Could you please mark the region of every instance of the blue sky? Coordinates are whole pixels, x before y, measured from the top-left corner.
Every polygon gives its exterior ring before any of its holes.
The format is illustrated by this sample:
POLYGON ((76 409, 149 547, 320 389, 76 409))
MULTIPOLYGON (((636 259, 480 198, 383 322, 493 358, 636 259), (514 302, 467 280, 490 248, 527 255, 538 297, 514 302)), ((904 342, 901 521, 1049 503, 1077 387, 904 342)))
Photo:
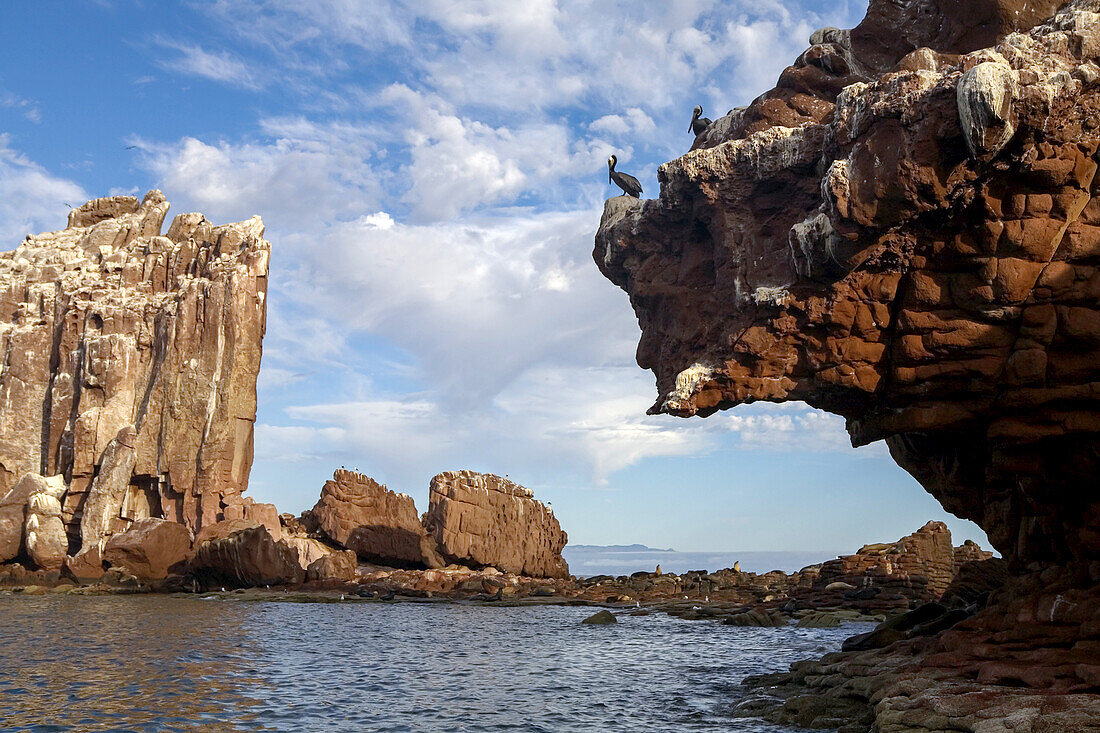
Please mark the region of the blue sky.
POLYGON ((685 550, 818 550, 830 554, 907 534, 931 518, 947 520, 957 539, 986 539, 976 526, 951 517, 890 459, 883 444, 852 450, 840 419, 799 405, 753 405, 698 421, 644 415, 655 396, 653 378, 633 362, 638 330, 625 294, 601 278, 589 256, 608 186, 604 161, 611 152, 654 195, 656 166, 688 150, 690 110, 698 102, 714 117, 770 88, 818 27, 856 25, 867 6, 864 0, 765 0, 640 2, 479 0, 358 3, 349 1, 65 2, 6 3, 0 37, 0 240, 13 248, 26 233, 62 228, 67 208, 95 196, 162 188, 176 212, 199 210, 218 223, 262 215, 274 248, 251 494, 295 513, 311 506, 334 467, 356 467, 425 504, 429 478, 439 471, 463 468, 507 474, 550 502, 574 543, 643 544, 685 550))

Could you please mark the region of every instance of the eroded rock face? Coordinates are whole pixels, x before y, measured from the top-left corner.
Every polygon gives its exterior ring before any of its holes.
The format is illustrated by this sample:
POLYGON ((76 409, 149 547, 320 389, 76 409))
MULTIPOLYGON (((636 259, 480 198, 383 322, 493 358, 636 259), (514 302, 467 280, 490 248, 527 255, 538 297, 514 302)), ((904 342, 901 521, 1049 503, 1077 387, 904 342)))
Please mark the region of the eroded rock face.
POLYGON ((353 550, 344 550, 327 554, 311 563, 308 567, 306 573, 306 581, 334 581, 349 582, 358 579, 357 556, 353 550))
MULTIPOLYGON (((188 572, 207 586, 248 587, 272 585, 294 585, 302 583, 306 575, 299 562, 297 550, 281 540, 276 541, 263 525, 256 525, 230 532, 224 536, 212 536, 199 544, 201 536, 196 538, 196 545, 188 564, 188 572)), ((248 520, 229 520, 224 524, 227 530, 230 523, 248 520)))
POLYGON ((951 512, 978 522, 1001 553, 1019 567, 1035 561, 1075 566, 1081 578, 1100 578, 1100 243, 1100 183, 1096 176, 1100 131, 1100 2, 1077 0, 1047 21, 1059 2, 871 2, 867 20, 853 32, 827 29, 784 75, 776 89, 714 124, 689 153, 660 167, 661 198, 638 202, 614 198, 607 203, 593 256, 602 272, 629 294, 642 329, 637 362, 656 373, 660 397, 651 411, 701 417, 746 402, 800 400, 845 417, 854 445, 886 438, 893 456, 951 512))
POLYGON ((168 204, 158 190, 140 200, 129 195, 97 199, 70 211, 67 229, 27 237, 15 250, 0 254, 0 398, 0 496, 4 496, 25 473, 62 474, 67 485, 60 511, 71 548, 99 549, 106 538, 147 517, 161 517, 197 530, 224 517, 228 507, 240 506, 251 466, 256 379, 265 324, 265 299, 269 248, 260 219, 215 227, 200 214, 179 214, 161 235, 168 204))
POLYGON ((125 532, 114 535, 106 541, 102 558, 111 565, 123 568, 135 577, 144 582, 161 580, 167 577, 171 569, 183 563, 192 549, 193 535, 185 525, 157 518, 146 518, 136 522, 125 532))
POLYGON ((334 472, 333 478, 324 485, 319 500, 312 510, 312 515, 325 535, 338 544, 354 552, 362 559, 389 564, 403 564, 436 568, 444 565, 434 542, 425 531, 411 497, 391 491, 366 475, 341 469, 334 472))
POLYGON ((895 587, 908 600, 929 601, 940 598, 955 576, 955 561, 950 530, 941 522, 928 522, 924 527, 896 542, 866 545, 852 555, 842 556, 823 564, 816 585, 823 587, 835 582, 847 583, 856 587, 874 587, 885 590, 895 587))
POLYGON ((490 566, 519 575, 560 578, 568 576, 568 566, 560 554, 568 539, 549 507, 534 499, 531 491, 505 478, 467 471, 441 473, 431 480, 428 509, 423 522, 448 561, 478 567, 490 566))
POLYGON ((770 93, 715 122, 688 154, 660 167, 661 195, 656 201, 608 201, 593 255, 602 272, 629 294, 642 329, 637 362, 655 372, 660 396, 651 411, 700 417, 747 402, 800 400, 844 417, 854 445, 885 439, 893 457, 950 511, 981 525, 1015 571, 1007 580, 1002 563, 984 558, 962 564, 955 583, 969 576, 975 587, 948 589, 946 596, 963 605, 905 633, 883 628, 871 649, 795 665, 791 673, 766 681, 767 695, 785 697, 775 720, 847 730, 1042 729, 1091 730, 1100 714, 1094 659, 1100 640, 1096 584, 1100 582, 1100 239, 1100 65, 1100 2, 871 0, 867 20, 852 32, 825 28, 770 93))

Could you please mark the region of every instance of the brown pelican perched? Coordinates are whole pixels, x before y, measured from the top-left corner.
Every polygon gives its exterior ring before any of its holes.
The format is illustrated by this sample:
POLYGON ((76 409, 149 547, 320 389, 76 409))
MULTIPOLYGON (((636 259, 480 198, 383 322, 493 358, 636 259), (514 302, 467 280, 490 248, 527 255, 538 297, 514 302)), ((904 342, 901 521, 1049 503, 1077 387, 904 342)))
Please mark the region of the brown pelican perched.
POLYGON ((701 117, 702 111, 702 107, 698 105, 694 107, 692 120, 689 127, 689 131, 693 132, 697 136, 703 133, 713 123, 709 118, 701 117))
POLYGON ((634 177, 628 174, 614 170, 617 162, 617 156, 613 155, 608 158, 609 181, 615 184, 621 188, 625 194, 638 199, 643 190, 639 181, 634 177))

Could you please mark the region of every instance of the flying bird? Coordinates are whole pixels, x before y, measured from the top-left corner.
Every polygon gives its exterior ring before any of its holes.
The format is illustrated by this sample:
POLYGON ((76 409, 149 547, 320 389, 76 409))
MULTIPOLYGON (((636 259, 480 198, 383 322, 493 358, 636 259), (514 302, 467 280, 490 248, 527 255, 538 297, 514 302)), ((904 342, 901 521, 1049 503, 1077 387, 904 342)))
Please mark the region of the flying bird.
POLYGON ((705 132, 712 122, 709 118, 701 117, 702 111, 702 106, 696 105, 693 110, 693 115, 692 120, 689 126, 689 130, 697 136, 705 132))
POLYGON ((613 183, 621 188, 625 194, 638 199, 643 190, 639 181, 634 177, 628 174, 614 170, 617 162, 617 157, 613 155, 608 158, 609 182, 613 183))
POLYGON ((126 146, 125 149, 128 150, 136 149, 138 147, 135 145, 129 145, 131 146, 126 146))

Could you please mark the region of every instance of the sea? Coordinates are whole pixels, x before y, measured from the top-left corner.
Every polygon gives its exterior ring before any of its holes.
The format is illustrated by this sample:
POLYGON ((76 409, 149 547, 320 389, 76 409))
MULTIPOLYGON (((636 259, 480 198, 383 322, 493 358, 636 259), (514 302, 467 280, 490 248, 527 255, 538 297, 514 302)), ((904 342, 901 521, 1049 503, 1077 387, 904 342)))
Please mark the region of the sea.
POLYGON ((356 731, 544 731, 548 732, 667 731, 793 733, 796 729, 733 717, 732 708, 743 693, 739 682, 748 674, 785 670, 791 662, 837 650, 844 638, 867 629, 855 624, 837 629, 747 628, 674 618, 663 614, 622 618, 615 625, 593 626, 580 623, 596 609, 571 606, 498 607, 440 603, 302 603, 234 600, 234 593, 205 596, 32 596, 4 593, 0 603, 0 731, 62 731, 356 731))
POLYGON ((583 545, 566 545, 562 553, 569 565, 572 574, 582 577, 598 575, 627 575, 639 571, 653 572, 658 564, 663 572, 679 574, 694 570, 706 570, 712 572, 739 564, 743 571, 761 574, 774 570, 790 573, 814 564, 819 564, 841 553, 828 551, 757 551, 735 552, 684 552, 636 544, 607 546, 583 545))

